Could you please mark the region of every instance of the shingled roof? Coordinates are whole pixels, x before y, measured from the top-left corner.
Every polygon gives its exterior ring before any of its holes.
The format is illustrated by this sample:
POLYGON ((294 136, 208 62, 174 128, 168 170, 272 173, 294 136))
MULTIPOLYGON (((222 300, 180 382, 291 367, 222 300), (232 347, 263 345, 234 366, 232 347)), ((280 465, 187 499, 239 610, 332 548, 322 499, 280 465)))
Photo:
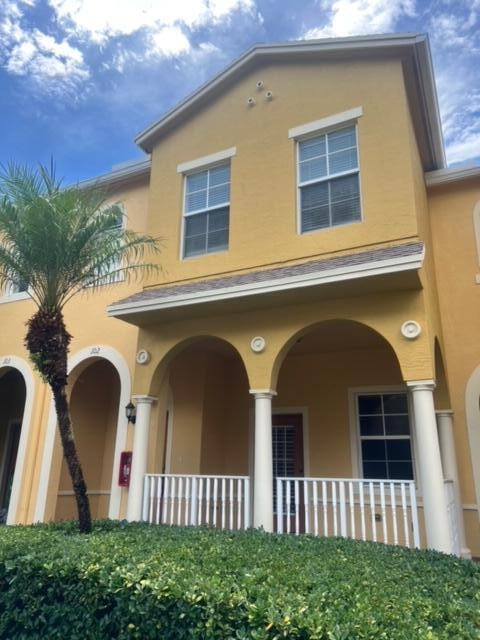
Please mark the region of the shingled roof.
POLYGON ((422 242, 413 242, 329 258, 312 260, 304 263, 249 272, 241 274, 146 289, 113 304, 108 309, 109 315, 121 315, 128 313, 146 311, 150 308, 181 306, 214 300, 220 297, 226 298, 247 296, 277 290, 316 285, 337 280, 350 279, 378 274, 419 268, 423 262, 424 246, 422 242))

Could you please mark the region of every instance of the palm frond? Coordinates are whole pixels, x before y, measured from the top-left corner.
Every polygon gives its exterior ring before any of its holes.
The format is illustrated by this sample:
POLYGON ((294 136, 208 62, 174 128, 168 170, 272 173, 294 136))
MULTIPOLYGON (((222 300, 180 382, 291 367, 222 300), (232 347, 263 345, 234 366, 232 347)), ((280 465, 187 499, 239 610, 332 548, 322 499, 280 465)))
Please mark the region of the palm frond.
POLYGON ((45 309, 60 309, 74 296, 82 290, 94 291, 100 286, 115 282, 121 277, 127 280, 150 274, 160 269, 154 261, 145 261, 147 254, 157 254, 160 248, 159 240, 147 235, 123 229, 118 223, 121 211, 117 205, 107 205, 105 193, 95 188, 84 189, 77 186, 63 188, 61 180, 57 179, 53 162, 50 166, 34 170, 14 164, 2 168, 0 174, 0 287, 21 280, 29 283, 30 294, 38 306, 45 309))

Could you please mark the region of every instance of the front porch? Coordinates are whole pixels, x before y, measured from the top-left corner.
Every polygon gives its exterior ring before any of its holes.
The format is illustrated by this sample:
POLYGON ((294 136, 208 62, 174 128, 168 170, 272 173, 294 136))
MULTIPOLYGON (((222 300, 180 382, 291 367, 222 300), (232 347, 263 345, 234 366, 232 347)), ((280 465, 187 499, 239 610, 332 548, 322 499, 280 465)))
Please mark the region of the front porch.
POLYGON ((295 340, 279 369, 277 391, 251 389, 239 354, 224 341, 212 338, 197 339, 175 351, 155 396, 137 396, 137 422, 134 429, 132 480, 129 492, 128 519, 160 524, 245 529, 252 526, 279 533, 348 537, 411 547, 434 548, 459 555, 464 545, 457 489, 450 474, 452 469, 451 418, 446 411, 440 414, 441 429, 437 431, 433 382, 404 383, 393 349, 378 334, 356 323, 337 321, 323 324, 295 340), (143 462, 137 453, 143 450, 143 462))

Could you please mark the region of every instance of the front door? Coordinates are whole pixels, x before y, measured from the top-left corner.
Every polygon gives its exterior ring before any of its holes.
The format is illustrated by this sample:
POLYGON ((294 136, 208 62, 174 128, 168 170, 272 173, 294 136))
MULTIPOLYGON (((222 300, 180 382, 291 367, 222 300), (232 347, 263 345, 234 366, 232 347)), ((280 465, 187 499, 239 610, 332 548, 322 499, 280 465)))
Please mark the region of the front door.
MULTIPOLYGON (((272 449, 274 484, 273 490, 274 498, 275 529, 276 529, 277 507, 277 492, 276 477, 295 478, 303 477, 304 473, 303 428, 303 414, 273 414, 272 419, 272 449)), ((295 531, 297 518, 295 513, 296 507, 295 497, 292 486, 290 509, 290 516, 284 516, 283 530, 295 531), (291 519, 287 527, 287 517, 291 519)), ((303 486, 299 486, 299 520, 300 530, 304 530, 303 486)), ((287 510, 285 491, 284 493, 284 515, 287 510)))

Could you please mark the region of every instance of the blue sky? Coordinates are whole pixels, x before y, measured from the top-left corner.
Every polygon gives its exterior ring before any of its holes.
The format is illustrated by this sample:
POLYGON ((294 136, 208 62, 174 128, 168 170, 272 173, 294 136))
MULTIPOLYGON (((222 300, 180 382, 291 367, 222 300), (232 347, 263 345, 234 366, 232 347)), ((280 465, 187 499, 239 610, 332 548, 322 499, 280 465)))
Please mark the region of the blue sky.
POLYGON ((26 163, 47 162, 54 156, 60 173, 70 182, 107 172, 116 163, 142 157, 142 153, 133 143, 134 136, 196 87, 217 72, 254 43, 308 38, 411 31, 430 33, 449 166, 480 163, 480 0, 238 0, 0 0, 0 163, 14 159, 26 163))

